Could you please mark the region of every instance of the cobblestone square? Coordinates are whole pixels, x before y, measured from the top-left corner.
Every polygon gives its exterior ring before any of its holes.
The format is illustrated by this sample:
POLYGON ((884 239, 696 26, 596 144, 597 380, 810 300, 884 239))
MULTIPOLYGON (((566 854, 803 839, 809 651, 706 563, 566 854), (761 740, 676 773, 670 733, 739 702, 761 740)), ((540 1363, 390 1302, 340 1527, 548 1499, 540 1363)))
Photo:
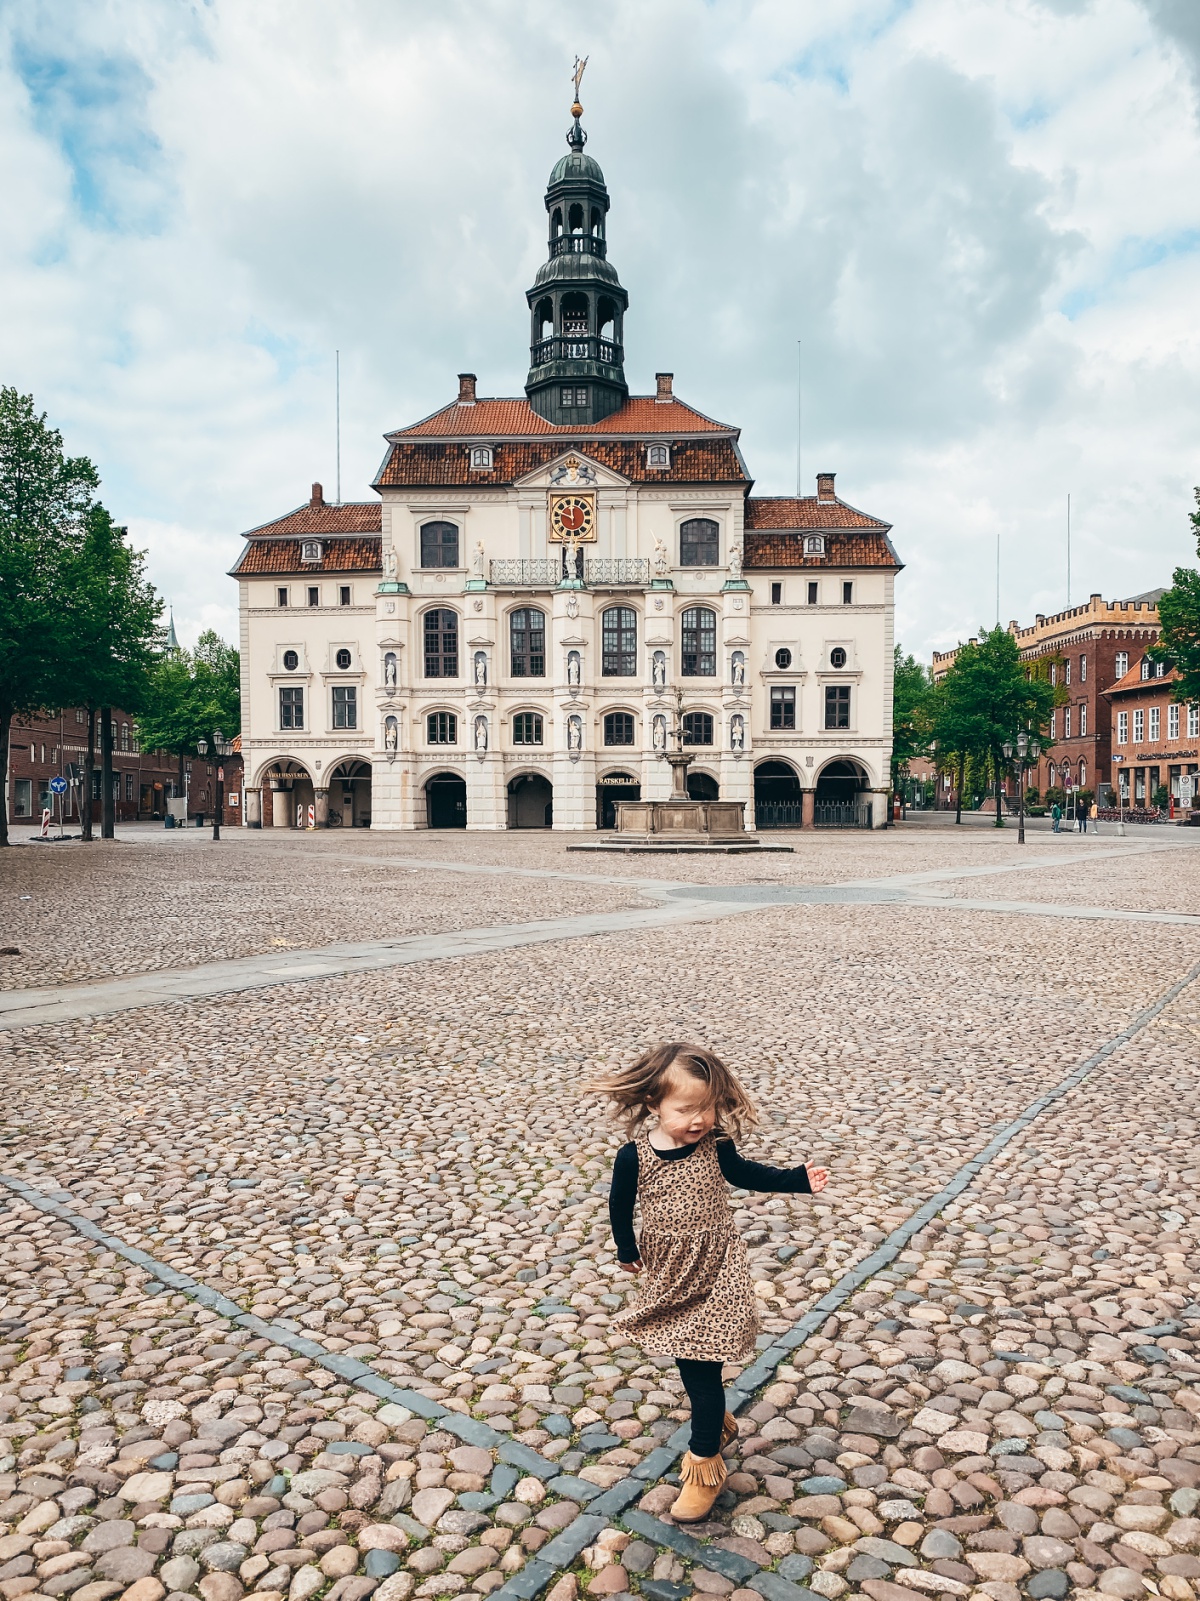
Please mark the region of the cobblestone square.
POLYGON ((1196 1135, 1200 1090, 1200 843, 1178 828, 1085 838, 946 827, 788 836, 790 857, 569 855, 561 834, 280 835, 237 830, 221 841, 133 829, 113 845, 30 847, 5 853, 0 1059, 5 1106, 0 1225, 0 1594, 2 1598, 405 1601, 412 1595, 756 1600, 1200 1596, 1200 1295, 1196 1135), (628 1290, 608 1233, 605 1191, 619 1135, 584 1081, 656 1040, 683 1037, 710 1045, 743 1075, 763 1114, 745 1153, 776 1164, 821 1161, 834 1175, 823 1196, 736 1195, 765 1330, 751 1365, 725 1368, 741 1430, 712 1522, 682 1530, 666 1516, 687 1415, 674 1367, 608 1333, 628 1290))

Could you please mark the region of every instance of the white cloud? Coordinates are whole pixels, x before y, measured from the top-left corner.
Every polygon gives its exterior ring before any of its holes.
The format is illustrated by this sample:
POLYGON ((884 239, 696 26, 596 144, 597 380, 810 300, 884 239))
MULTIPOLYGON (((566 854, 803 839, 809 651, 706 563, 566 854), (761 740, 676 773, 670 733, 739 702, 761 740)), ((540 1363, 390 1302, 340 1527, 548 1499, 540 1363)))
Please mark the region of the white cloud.
POLYGON ((0 182, 6 197, 0 280, 6 310, 0 380, 26 388, 103 471, 107 501, 144 546, 186 638, 215 622, 234 638, 236 535, 300 502, 314 477, 333 487, 333 349, 343 352, 343 495, 366 499, 385 431, 450 399, 457 370, 477 370, 484 393, 520 393, 528 354, 524 291, 544 253, 543 182, 563 143, 573 52, 590 53, 585 120, 612 194, 611 250, 632 299, 626 338, 630 382, 645 391, 660 367, 700 409, 743 426, 743 448, 762 492, 788 492, 795 476, 795 340, 805 348, 805 472, 836 468, 846 498, 891 519, 908 568, 899 585, 900 637, 925 652, 995 616, 995 535, 1002 537, 1001 614, 1026 618, 1065 602, 1064 499, 1075 507, 1074 598, 1147 589, 1192 555, 1186 517, 1200 472, 1198 14, 1191 0, 678 0, 588 0, 567 10, 549 0, 346 0, 222 1, 165 8, 143 0, 8 9, 0 26, 0 182))

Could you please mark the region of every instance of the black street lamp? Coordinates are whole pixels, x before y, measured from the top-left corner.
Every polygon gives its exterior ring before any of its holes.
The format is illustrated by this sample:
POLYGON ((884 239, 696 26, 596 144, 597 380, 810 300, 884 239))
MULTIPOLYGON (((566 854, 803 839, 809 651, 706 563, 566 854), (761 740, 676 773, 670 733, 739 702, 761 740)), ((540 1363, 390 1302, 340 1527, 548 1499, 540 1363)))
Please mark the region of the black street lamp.
MULTIPOLYGON (((212 837, 214 841, 220 841, 220 827, 224 797, 224 771, 219 762, 232 752, 232 743, 224 738, 218 729, 213 732, 213 753, 218 762, 216 773, 216 805, 214 815, 212 837)), ((197 742, 197 750, 201 757, 205 757, 208 750, 208 742, 202 735, 197 742)))
POLYGON ((1025 803, 1027 768, 1027 762, 1031 761, 1036 764, 1041 750, 1040 741, 1035 737, 1031 737, 1022 731, 1017 734, 1015 743, 1011 740, 1004 741, 1001 747, 1006 760, 1010 762, 1015 752, 1018 759, 1019 815, 1018 844, 1025 844, 1025 803))

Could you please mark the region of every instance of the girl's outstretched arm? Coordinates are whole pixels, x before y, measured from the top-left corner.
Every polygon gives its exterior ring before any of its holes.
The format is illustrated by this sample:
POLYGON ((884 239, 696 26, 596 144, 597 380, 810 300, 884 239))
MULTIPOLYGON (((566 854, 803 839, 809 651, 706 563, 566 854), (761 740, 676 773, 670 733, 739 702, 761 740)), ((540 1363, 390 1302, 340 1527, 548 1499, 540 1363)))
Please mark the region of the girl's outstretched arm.
POLYGON ((610 1223, 620 1263, 628 1264, 640 1261, 640 1253, 633 1226, 633 1217, 638 1183, 639 1163, 636 1145, 630 1141, 618 1151, 614 1164, 609 1200, 610 1223))
POLYGON ((723 1176, 733 1187, 760 1192, 791 1193, 813 1193, 823 1188, 828 1177, 824 1169, 814 1169, 811 1177, 806 1163, 792 1169, 778 1168, 746 1159, 739 1154, 732 1140, 718 1139, 717 1144, 718 1159, 723 1176), (812 1182, 819 1174, 820 1182, 812 1182))

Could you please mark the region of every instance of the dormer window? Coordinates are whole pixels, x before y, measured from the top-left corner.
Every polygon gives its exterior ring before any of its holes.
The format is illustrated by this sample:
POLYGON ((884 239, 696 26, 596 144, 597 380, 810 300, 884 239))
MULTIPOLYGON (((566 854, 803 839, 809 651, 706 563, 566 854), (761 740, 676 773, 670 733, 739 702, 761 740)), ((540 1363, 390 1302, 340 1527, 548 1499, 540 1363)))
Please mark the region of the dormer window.
POLYGON ((491 471, 493 467, 493 448, 489 446, 471 446, 470 451, 470 466, 472 471, 491 471))
POLYGON ((665 469, 670 467, 670 447, 664 444, 650 444, 647 448, 647 467, 652 468, 665 469))
POLYGON ((321 542, 316 540, 307 540, 302 542, 301 560, 305 562, 317 562, 321 560, 322 554, 321 542))
POLYGON ((823 556, 825 552, 825 539, 823 534, 807 534, 804 541, 804 554, 810 556, 823 556))

